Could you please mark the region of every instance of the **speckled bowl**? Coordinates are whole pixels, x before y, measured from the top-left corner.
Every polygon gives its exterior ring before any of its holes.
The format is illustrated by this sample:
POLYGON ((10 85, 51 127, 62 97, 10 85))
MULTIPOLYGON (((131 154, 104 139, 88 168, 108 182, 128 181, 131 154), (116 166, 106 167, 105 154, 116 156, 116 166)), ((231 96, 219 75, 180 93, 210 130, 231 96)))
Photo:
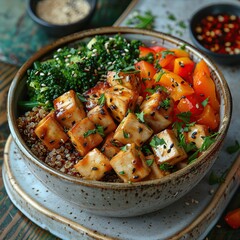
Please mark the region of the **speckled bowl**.
POLYGON ((107 27, 85 31, 65 37, 43 48, 34 55, 23 65, 14 78, 9 91, 8 100, 8 117, 9 125, 12 136, 22 155, 24 160, 31 171, 44 185, 61 197, 72 203, 80 206, 87 211, 99 215, 119 217, 127 217, 140 215, 152 212, 160 209, 174 202, 191 190, 204 176, 212 166, 217 156, 227 132, 231 117, 231 109, 232 105, 230 92, 226 81, 217 67, 204 55, 191 45, 181 40, 159 32, 120 27, 107 27), (50 167, 35 157, 26 145, 21 136, 17 127, 16 120, 21 113, 17 104, 23 97, 25 93, 26 72, 32 65, 34 61, 42 59, 58 48, 79 41, 88 40, 96 35, 114 35, 120 33, 125 37, 129 39, 140 39, 148 45, 154 44, 169 47, 179 47, 186 43, 186 47, 194 61, 204 59, 211 70, 212 77, 215 82, 220 100, 220 125, 219 134, 215 142, 211 146, 198 160, 182 169, 158 180, 152 180, 134 183, 110 183, 85 180, 67 175, 50 167))

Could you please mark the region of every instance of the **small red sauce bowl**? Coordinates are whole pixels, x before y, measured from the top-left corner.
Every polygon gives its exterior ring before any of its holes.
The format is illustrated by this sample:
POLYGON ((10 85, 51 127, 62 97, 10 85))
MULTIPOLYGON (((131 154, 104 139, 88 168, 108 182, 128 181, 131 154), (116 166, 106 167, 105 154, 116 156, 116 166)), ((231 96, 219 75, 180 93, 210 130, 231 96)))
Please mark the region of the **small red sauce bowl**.
POLYGON ((201 50, 206 54, 217 62, 221 64, 227 65, 240 64, 240 26, 239 22, 240 14, 240 5, 226 4, 216 4, 212 5, 209 5, 205 7, 194 13, 190 20, 190 33, 193 43, 201 50), (233 19, 235 15, 236 19, 233 19))

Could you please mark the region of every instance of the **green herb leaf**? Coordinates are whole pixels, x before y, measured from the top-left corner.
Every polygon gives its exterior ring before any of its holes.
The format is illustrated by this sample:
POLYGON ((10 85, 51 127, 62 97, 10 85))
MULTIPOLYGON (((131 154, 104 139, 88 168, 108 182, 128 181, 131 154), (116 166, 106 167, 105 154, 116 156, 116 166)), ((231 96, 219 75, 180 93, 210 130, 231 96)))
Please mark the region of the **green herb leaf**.
POLYGON ((85 137, 83 138, 85 138, 92 134, 96 134, 97 130, 95 129, 91 129, 89 130, 86 132, 85 132, 83 136, 85 137))
POLYGON ((168 109, 170 106, 170 100, 171 99, 167 98, 165 99, 160 103, 160 107, 166 110, 168 110, 168 109))
POLYGON ((188 159, 188 164, 192 163, 192 162, 198 158, 198 155, 200 151, 198 150, 192 154, 188 159))
POLYGON ((105 103, 106 99, 104 93, 103 94, 102 93, 98 99, 98 105, 99 105, 103 106, 105 103))
POLYGON ((176 19, 175 15, 171 13, 169 13, 167 17, 168 17, 169 20, 175 21, 176 19))
POLYGON ((123 130, 123 134, 124 138, 129 138, 130 136, 131 135, 123 130))
POLYGON ((189 111, 187 112, 183 112, 179 114, 177 114, 177 117, 185 123, 189 123, 190 122, 191 112, 189 111))
POLYGON ((205 107, 209 102, 209 98, 206 98, 205 100, 201 102, 202 106, 205 107))
POLYGON ((186 25, 184 21, 179 21, 178 24, 178 26, 184 29, 186 29, 187 26, 186 25))
POLYGON ((150 155, 153 154, 149 146, 150 145, 144 145, 141 147, 142 153, 143 151, 146 155, 150 155))
POLYGON ((120 175, 124 175, 126 173, 124 171, 120 171, 119 173, 120 175))
POLYGON ((169 50, 165 50, 161 52, 161 56, 162 58, 166 58, 167 55, 174 55, 176 54, 172 51, 169 50))
POLYGON ((102 136, 103 137, 105 137, 104 130, 103 126, 99 125, 96 125, 96 132, 102 136))
POLYGON ((127 151, 127 145, 124 146, 120 148, 120 149, 125 152, 127 151))
POLYGON ((152 166, 153 162, 154 164, 154 159, 147 159, 146 162, 147 166, 150 166, 148 167, 152 166))
POLYGON ((84 103, 85 102, 87 102, 87 100, 84 96, 79 93, 77 93, 77 95, 80 100, 80 101, 84 103))
POLYGON ((230 154, 232 154, 239 151, 240 149, 240 145, 238 141, 236 140, 234 145, 228 146, 226 149, 226 151, 230 154))
POLYGON ((155 148, 160 145, 162 145, 166 144, 165 140, 163 138, 159 138, 159 137, 155 135, 150 142, 150 146, 151 146, 155 148))
POLYGON ((146 88, 145 91, 151 93, 149 94, 153 94, 159 90, 164 92, 168 93, 168 90, 163 86, 157 85, 153 88, 146 88))
POLYGON ((157 73, 157 78, 156 76, 155 82, 159 82, 160 81, 162 76, 163 76, 164 73, 165 75, 165 71, 161 69, 160 72, 157 73))
POLYGON ((146 122, 145 121, 144 119, 144 115, 143 111, 139 113, 136 113, 137 119, 142 123, 146 122))
POLYGON ((199 149, 201 152, 206 151, 215 141, 215 137, 219 134, 218 132, 211 135, 207 136, 206 137, 205 135, 203 143, 202 145, 200 149, 199 149))
POLYGON ((180 46, 181 51, 182 50, 185 50, 186 48, 186 44, 184 44, 180 46))
POLYGON ((173 168, 173 165, 171 165, 168 163, 163 163, 159 165, 160 170, 164 171, 168 171, 173 168))

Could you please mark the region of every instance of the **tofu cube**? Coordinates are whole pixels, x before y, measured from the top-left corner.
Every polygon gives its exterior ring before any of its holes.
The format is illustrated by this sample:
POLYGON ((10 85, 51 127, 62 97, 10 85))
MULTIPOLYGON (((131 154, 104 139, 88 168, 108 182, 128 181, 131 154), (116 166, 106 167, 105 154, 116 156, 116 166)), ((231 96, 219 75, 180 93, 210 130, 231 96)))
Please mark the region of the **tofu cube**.
POLYGON ((106 99, 106 103, 111 112, 111 114, 119 123, 124 118, 128 111, 128 110, 132 110, 134 109, 139 96, 138 93, 132 90, 120 85, 116 85, 116 86, 110 88, 106 90, 105 95, 106 99))
POLYGON ((113 138, 124 144, 124 145, 130 143, 134 143, 138 146, 140 146, 150 138, 153 133, 153 130, 144 124, 139 121, 134 113, 129 113, 121 122, 116 130, 113 138))
POLYGON ((104 134, 106 135, 111 132, 115 130, 117 127, 114 121, 108 111, 106 107, 107 106, 101 106, 99 105, 93 108, 93 109, 89 111, 87 115, 90 120, 96 125, 98 125, 102 126, 104 130, 104 134))
POLYGON ((137 146, 133 143, 132 144, 128 144, 124 146, 120 152, 111 159, 110 163, 112 167, 115 171, 118 176, 125 182, 135 182, 140 181, 145 178, 149 174, 151 170, 150 169, 147 165, 145 161, 145 157, 144 156, 137 146))
POLYGON ((56 149, 58 148, 69 139, 68 135, 65 133, 63 128, 58 122, 55 117, 55 112, 52 111, 45 117, 40 121, 35 129, 35 133, 38 137, 50 151, 55 148, 56 149))
POLYGON ((155 135, 153 137, 150 143, 151 143, 155 142, 155 146, 152 146, 152 148, 156 157, 157 161, 158 164, 167 163, 173 165, 187 158, 187 155, 183 148, 180 147, 177 139, 173 131, 174 130, 166 129, 155 135), (160 141, 155 141, 158 140, 160 141))
POLYGON ((107 74, 107 82, 112 86, 121 85, 129 89, 131 89, 138 92, 141 90, 141 80, 140 73, 119 72, 109 71, 107 74))
POLYGON ((143 111, 144 115, 144 118, 146 122, 154 131, 154 133, 157 133, 161 131, 166 128, 172 123, 173 119, 172 115, 173 109, 174 104, 172 99, 165 94, 160 92, 155 92, 157 93, 152 94, 149 98, 144 101, 143 102, 140 107, 141 111, 143 111))
POLYGON ((145 156, 146 162, 149 167, 151 170, 150 174, 149 174, 145 180, 150 180, 159 179, 165 176, 170 174, 170 172, 169 171, 161 170, 159 165, 156 162, 155 156, 153 155, 148 155, 150 156, 145 156))
POLYGON ((109 159, 96 148, 94 148, 94 149, 86 154, 74 167, 81 175, 84 179, 93 180, 99 180, 108 172, 112 169, 111 165, 110 164, 109 159))
POLYGON ((80 154, 82 156, 86 155, 88 152, 97 146, 101 143, 103 139, 99 133, 97 133, 94 123, 91 122, 89 118, 84 118, 84 119, 74 125, 68 132, 68 134, 73 144, 80 154))
POLYGON ((204 141, 204 136, 205 138, 208 134, 209 135, 208 129, 205 125, 195 124, 194 126, 190 127, 188 132, 186 134, 186 140, 188 143, 192 142, 196 144, 196 146, 198 149, 201 148, 202 145, 204 141))
POLYGON ((99 82, 93 87, 87 91, 83 93, 84 98, 85 96, 86 102, 85 106, 88 111, 89 111, 98 105, 99 99, 101 96, 101 95, 105 93, 105 91, 111 86, 105 81, 103 82, 99 82))
POLYGON ((53 101, 55 110, 56 110, 56 117, 60 124, 66 128, 66 129, 70 129, 73 125, 81 120, 86 117, 86 115, 83 104, 81 102, 74 91, 70 90, 57 98, 53 101))
POLYGON ((114 139, 113 140, 114 132, 113 132, 111 133, 107 136, 103 145, 101 149, 101 152, 105 155, 110 159, 114 156, 120 151, 120 147, 121 147, 124 145, 122 144, 114 139))

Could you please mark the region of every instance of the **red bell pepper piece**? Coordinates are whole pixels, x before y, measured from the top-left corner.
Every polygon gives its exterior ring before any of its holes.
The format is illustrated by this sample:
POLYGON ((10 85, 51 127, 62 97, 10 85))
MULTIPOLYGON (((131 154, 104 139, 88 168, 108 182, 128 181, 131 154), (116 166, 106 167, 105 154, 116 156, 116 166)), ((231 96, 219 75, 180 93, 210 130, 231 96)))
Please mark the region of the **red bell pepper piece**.
POLYGON ((236 229, 240 228, 240 208, 238 208, 234 210, 227 213, 226 217, 225 215, 225 220, 226 222, 231 228, 236 229))

